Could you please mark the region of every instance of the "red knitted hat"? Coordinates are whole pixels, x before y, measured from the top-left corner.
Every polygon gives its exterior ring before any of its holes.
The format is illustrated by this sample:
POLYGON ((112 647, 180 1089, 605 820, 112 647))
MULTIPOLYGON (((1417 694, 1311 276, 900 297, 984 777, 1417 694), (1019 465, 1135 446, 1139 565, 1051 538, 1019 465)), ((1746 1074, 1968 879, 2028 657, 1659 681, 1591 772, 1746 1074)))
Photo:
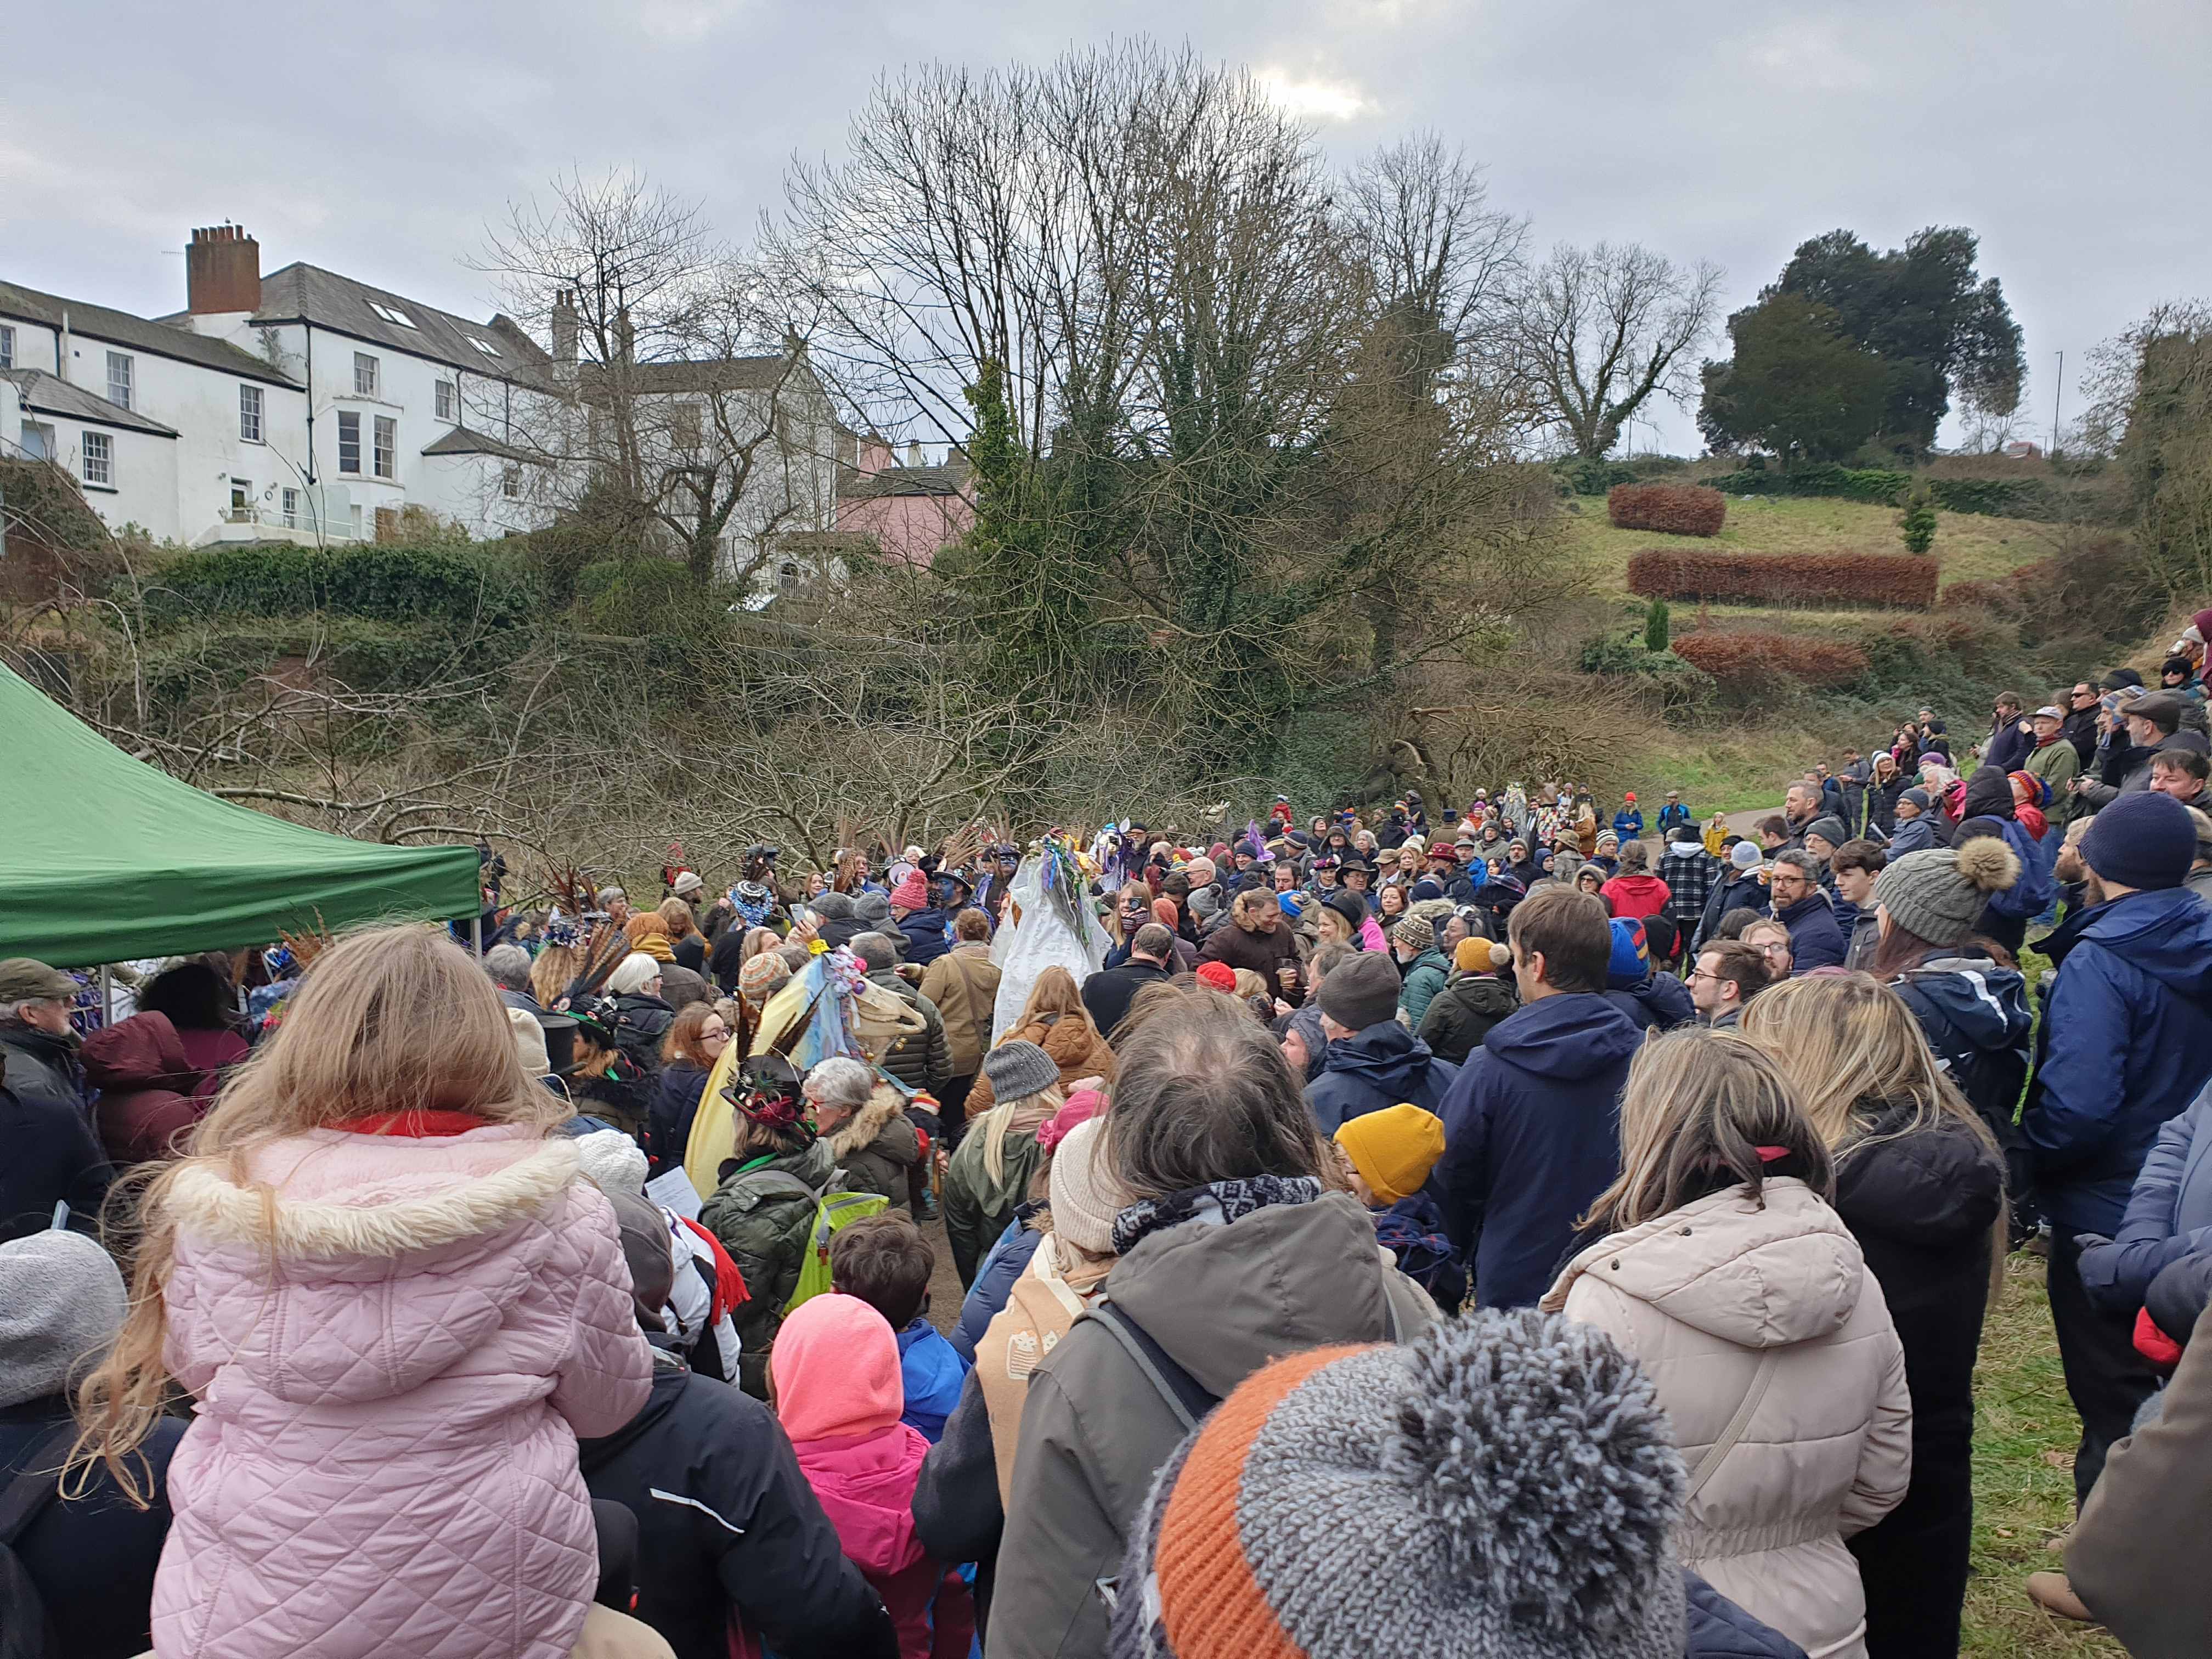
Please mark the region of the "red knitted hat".
POLYGON ((1196 970, 1195 977, 1199 982, 1218 991, 1233 994, 1236 984, 1235 971, 1227 964, 1218 961, 1208 961, 1200 964, 1196 970))
POLYGON ((928 908, 929 898, 927 884, 921 871, 917 869, 910 872, 890 896, 890 903, 894 907, 912 912, 928 908))

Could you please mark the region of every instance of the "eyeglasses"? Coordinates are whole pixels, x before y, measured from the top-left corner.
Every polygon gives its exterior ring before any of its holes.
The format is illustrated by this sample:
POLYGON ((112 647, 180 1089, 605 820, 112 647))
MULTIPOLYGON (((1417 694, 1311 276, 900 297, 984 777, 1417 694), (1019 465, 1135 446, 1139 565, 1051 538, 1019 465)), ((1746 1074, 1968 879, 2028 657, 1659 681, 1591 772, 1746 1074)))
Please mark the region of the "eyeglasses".
POLYGON ((699 1036, 702 1045, 727 1041, 731 1034, 726 1027, 702 1028, 699 1036))

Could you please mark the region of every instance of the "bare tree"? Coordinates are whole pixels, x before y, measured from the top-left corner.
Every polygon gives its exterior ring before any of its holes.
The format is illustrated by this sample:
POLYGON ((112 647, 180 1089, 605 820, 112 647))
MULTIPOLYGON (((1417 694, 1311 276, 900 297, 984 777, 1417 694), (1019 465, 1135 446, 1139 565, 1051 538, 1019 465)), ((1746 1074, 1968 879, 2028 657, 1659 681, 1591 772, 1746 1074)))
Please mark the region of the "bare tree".
POLYGON ((781 532, 829 530, 834 522, 837 452, 836 411, 806 356, 802 324, 764 284, 760 272, 710 235, 696 207, 630 173, 592 181, 574 173, 553 182, 548 198, 511 204, 505 224, 493 230, 479 268, 494 276, 507 313, 550 346, 544 386, 511 423, 518 454, 505 479, 544 510, 589 513, 616 536, 672 551, 700 582, 717 578, 750 585, 771 558, 781 532))
POLYGON ((1613 450, 1626 422, 1656 393, 1683 403, 1696 391, 1695 349, 1714 326, 1723 273, 1709 261, 1685 269, 1638 244, 1601 244, 1586 250, 1562 244, 1518 285, 1508 306, 1504 346, 1513 371, 1526 386, 1546 424, 1557 431, 1575 454, 1598 459, 1613 450))
POLYGON ((1340 196, 1340 210, 1374 291, 1378 314, 1401 336, 1411 394, 1426 396, 1433 380, 1470 349, 1493 340, 1503 317, 1505 300, 1522 272, 1527 222, 1491 206, 1481 168, 1431 132, 1423 132, 1379 150, 1353 168, 1340 196))

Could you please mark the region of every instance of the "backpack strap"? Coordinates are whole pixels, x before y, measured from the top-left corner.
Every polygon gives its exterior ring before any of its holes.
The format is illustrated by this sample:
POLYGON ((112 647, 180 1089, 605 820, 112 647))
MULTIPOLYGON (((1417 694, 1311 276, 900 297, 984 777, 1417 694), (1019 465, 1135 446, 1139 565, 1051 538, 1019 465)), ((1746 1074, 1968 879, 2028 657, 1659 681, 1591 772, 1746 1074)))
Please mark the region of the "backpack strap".
POLYGON ((1186 1434, 1218 1402, 1218 1397, 1207 1391, 1156 1341, 1146 1329, 1108 1299, 1102 1299, 1088 1308, 1080 1318, 1097 1322, 1115 1339, 1170 1408, 1186 1434))
POLYGON ((47 1505, 57 1498, 59 1468, 78 1434, 74 1421, 64 1421, 36 1443, 25 1466, 0 1492, 0 1548, 12 1548, 47 1505))
POLYGON ((1769 1386, 1780 1358, 1781 1348, 1771 1346, 1763 1352, 1746 1394, 1719 1439, 1708 1448, 1692 1474, 1684 1500, 1685 1505, 1696 1496, 1740 1441, 1769 1386))

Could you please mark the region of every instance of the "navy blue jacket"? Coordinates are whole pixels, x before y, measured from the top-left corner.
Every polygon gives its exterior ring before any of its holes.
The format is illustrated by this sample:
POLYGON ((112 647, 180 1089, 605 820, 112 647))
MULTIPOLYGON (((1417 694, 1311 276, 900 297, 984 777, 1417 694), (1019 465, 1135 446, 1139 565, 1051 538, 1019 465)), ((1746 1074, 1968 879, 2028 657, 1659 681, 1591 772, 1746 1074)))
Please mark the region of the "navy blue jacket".
POLYGON ((670 1061, 653 1081, 652 1097, 647 1109, 647 1147, 653 1176, 684 1164, 690 1135, 709 1073, 686 1060, 670 1061))
MULTIPOLYGON (((171 1460, 187 1425, 181 1418, 158 1418, 141 1449, 145 1465, 133 1462, 135 1478, 152 1484, 152 1507, 142 1510, 131 1505, 102 1462, 92 1465, 87 1489, 76 1498, 52 1499, 14 1547, 38 1592, 58 1641, 52 1651, 72 1659, 131 1659, 150 1648, 150 1604, 155 1569, 173 1515, 166 1485, 171 1460)), ((48 1395, 0 1409, 0 1487, 27 1469, 43 1441, 70 1420, 70 1403, 63 1395, 48 1395)), ((58 1459, 46 1465, 58 1471, 58 1459)))
POLYGON ((1815 891, 1772 915, 1789 929, 1793 961, 1793 975, 1801 975, 1814 968, 1842 967, 1848 945, 1844 933, 1825 893, 1815 891))
POLYGON ((2133 1185, 2121 1225, 2112 1242, 2084 1249, 2080 1259, 2080 1276, 2091 1299, 2118 1316, 2130 1317, 2142 1305, 2153 1280, 2167 1267, 2188 1255, 2212 1254, 2212 1087, 2200 1092, 2188 1109, 2163 1126, 2133 1185))
POLYGON ((1692 1023, 1698 1017, 1694 1001, 1686 984, 1674 975, 1662 971, 1650 973, 1632 985, 1610 985, 1603 997, 1636 1024, 1640 1030, 1655 1028, 1664 1031, 1692 1023))
POLYGON ((2026 1000, 2024 976, 1984 957, 1966 955, 1962 947, 1960 956, 1930 958, 1892 984, 1913 1013, 1935 1056, 1986 1123, 2011 1122, 2028 1072, 2033 1019, 2026 1000))
POLYGON ((909 914, 898 926, 904 942, 904 962, 915 966, 926 966, 952 949, 948 921, 942 909, 929 908, 909 914))
POLYGON ((1406 1102, 1437 1113, 1460 1068, 1436 1056, 1429 1047, 1394 1019, 1373 1025, 1329 1043, 1321 1074, 1306 1088, 1306 1100, 1323 1134, 1332 1136, 1346 1120, 1406 1102))
POLYGON ((1741 908, 1762 912, 1767 906, 1766 888, 1753 872, 1737 876, 1731 866, 1724 865, 1722 875, 1717 878, 1698 923, 1693 944, 1698 949, 1711 940, 1722 918, 1731 909, 1741 908))
POLYGON ((1911 820, 1897 820, 1887 851, 1888 859, 1893 861, 1910 852, 1948 845, 1941 832, 1941 819, 1932 809, 1911 820))
POLYGON ((1780 1632, 1763 1623, 1723 1595, 1695 1572, 1684 1569, 1687 1629, 1684 1659, 1806 1659, 1804 1650, 1780 1632))
POLYGON ((2034 738, 2021 729, 2023 720, 2016 719, 1994 726, 1991 736, 1984 745, 1981 766, 2005 773, 2021 769, 2034 745, 2034 738))
POLYGON ((1483 1306, 1507 1308, 1534 1304, 1549 1286, 1573 1239, 1576 1220, 1620 1172, 1618 1102, 1629 1063, 1644 1036, 1635 1023, 1599 994, 1568 993, 1540 999, 1498 1024, 1463 1065, 1442 1107, 1447 1147, 1432 1179, 1441 1199, 1448 1237, 1474 1266, 1476 1297, 1483 1306))
POLYGON ((2185 888, 2130 894, 2092 910, 2047 993, 2040 1032, 2041 1056, 2020 1125, 2031 1146, 2046 1212, 2057 1231, 2112 1235, 2119 1227, 2134 1182, 2163 1124, 2185 1109, 2212 1073, 2212 908, 2185 888))
POLYGON ((993 1317, 1008 1304, 1012 1284, 1030 1265, 1043 1234, 1023 1224, 1041 1207, 1028 1201, 1016 1207, 1014 1219, 986 1255, 967 1293, 956 1328, 947 1339, 963 1359, 973 1364, 976 1346, 993 1317))

